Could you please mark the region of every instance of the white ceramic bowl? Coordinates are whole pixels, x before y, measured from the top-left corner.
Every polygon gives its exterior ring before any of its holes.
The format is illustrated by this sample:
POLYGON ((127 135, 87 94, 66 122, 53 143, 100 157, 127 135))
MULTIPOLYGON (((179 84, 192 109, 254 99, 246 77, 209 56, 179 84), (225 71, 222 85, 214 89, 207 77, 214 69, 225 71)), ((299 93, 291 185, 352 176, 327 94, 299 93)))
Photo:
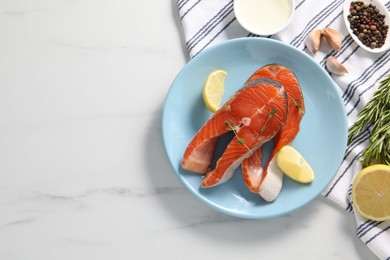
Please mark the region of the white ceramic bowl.
MULTIPOLYGON (((380 53, 385 51, 390 48, 390 30, 388 30, 387 35, 387 37, 384 45, 380 48, 372 48, 365 46, 353 32, 350 28, 350 23, 348 20, 348 16, 350 13, 349 7, 350 9, 351 2, 355 1, 357 0, 346 0, 344 4, 343 12, 344 20, 347 30, 353 39, 360 47, 369 52, 374 53, 380 53)), ((390 14, 388 10, 386 8, 381 0, 359 0, 365 2, 366 4, 370 4, 374 5, 379 9, 380 13, 385 15, 385 19, 384 20, 386 24, 390 26, 390 14)))
POLYGON ((276 34, 282 30, 290 23, 295 11, 295 5, 294 0, 234 0, 234 10, 236 18, 243 28, 252 33, 262 36, 266 36, 276 34))

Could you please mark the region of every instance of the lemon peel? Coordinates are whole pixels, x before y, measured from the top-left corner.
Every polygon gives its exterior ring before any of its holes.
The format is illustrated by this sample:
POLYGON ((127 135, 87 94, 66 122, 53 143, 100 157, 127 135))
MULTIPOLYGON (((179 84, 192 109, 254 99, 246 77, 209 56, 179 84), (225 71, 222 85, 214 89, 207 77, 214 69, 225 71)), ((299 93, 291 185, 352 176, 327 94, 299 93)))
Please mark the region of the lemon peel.
POLYGON ((227 75, 227 72, 223 70, 215 70, 209 74, 205 82, 203 89, 203 99, 206 106, 210 111, 214 113, 220 108, 224 93, 224 82, 227 75))
POLYGON ((355 178, 352 187, 352 199, 354 208, 358 214, 365 218, 376 221, 390 220, 390 165, 376 164, 367 167, 361 170, 355 178))
POLYGON ((314 173, 310 165, 300 153, 290 145, 287 145, 282 147, 279 151, 276 156, 276 161, 278 166, 284 173, 286 175, 290 178, 300 183, 311 183, 314 179, 314 173))

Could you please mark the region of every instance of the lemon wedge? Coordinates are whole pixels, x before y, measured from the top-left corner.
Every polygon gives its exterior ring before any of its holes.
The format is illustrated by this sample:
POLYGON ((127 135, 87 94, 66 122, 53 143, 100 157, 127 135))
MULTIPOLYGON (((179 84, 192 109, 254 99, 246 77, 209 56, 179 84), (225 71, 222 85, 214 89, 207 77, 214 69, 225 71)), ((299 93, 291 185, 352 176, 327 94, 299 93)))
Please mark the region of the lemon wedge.
POLYGON ((221 106, 222 99, 224 94, 224 82, 227 75, 227 72, 223 70, 215 70, 209 74, 205 82, 203 90, 203 99, 206 106, 211 112, 215 113, 221 106))
POLYGON ((390 220, 390 166, 381 164, 377 164, 375 165, 369 166, 360 171, 354 180, 352 187, 352 199, 354 208, 361 216, 371 220, 377 221, 390 220))
POLYGON ((311 183, 314 179, 314 173, 310 165, 298 151, 291 146, 287 145, 280 149, 276 156, 276 161, 279 168, 290 178, 300 183, 311 183))

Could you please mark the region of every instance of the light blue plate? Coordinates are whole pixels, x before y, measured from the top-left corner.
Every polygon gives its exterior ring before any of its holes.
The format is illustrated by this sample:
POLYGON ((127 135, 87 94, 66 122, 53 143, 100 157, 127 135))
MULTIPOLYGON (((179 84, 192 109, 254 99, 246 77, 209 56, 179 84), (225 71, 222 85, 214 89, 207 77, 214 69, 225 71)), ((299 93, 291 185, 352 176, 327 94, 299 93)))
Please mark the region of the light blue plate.
MULTIPOLYGON (((346 113, 336 85, 326 71, 321 67, 308 55, 284 43, 266 38, 241 38, 228 41, 205 50, 185 65, 172 84, 165 101, 162 122, 163 137, 168 157, 176 174, 183 184, 199 199, 218 211, 237 217, 248 218, 266 218, 278 216, 299 208, 312 200, 324 190, 336 173, 342 161, 346 147, 347 139, 347 122, 346 113), (305 158, 311 165, 315 173, 315 180, 310 185, 298 184, 285 176, 282 190, 278 198, 272 203, 265 202, 259 195, 249 192, 242 179, 241 170, 237 169, 232 179, 225 183, 212 188, 202 189, 200 186, 203 176, 183 170, 180 165, 183 154, 186 147, 195 134, 212 114, 205 108, 202 98, 203 85, 209 73, 218 68, 227 71, 228 75, 225 80, 225 90, 224 101, 240 88, 250 75, 259 68, 270 63, 278 63, 286 66, 294 72, 298 79, 304 94, 306 112, 301 123, 301 130, 292 144, 305 158)), ((269 154, 273 146, 270 142, 266 147, 265 152, 269 154)))

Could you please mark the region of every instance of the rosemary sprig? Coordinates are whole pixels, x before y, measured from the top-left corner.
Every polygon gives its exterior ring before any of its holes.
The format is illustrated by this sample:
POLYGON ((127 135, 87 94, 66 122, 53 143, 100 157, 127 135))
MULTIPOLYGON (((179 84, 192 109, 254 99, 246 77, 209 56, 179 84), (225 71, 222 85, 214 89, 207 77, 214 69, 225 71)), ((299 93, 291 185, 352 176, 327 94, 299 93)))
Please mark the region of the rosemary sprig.
POLYGON ((353 140, 361 132, 367 128, 371 128, 370 143, 362 153, 360 157, 363 167, 367 167, 372 163, 381 163, 390 165, 390 73, 380 82, 377 90, 371 99, 366 105, 358 114, 358 120, 348 129, 348 144, 350 144, 353 140))

